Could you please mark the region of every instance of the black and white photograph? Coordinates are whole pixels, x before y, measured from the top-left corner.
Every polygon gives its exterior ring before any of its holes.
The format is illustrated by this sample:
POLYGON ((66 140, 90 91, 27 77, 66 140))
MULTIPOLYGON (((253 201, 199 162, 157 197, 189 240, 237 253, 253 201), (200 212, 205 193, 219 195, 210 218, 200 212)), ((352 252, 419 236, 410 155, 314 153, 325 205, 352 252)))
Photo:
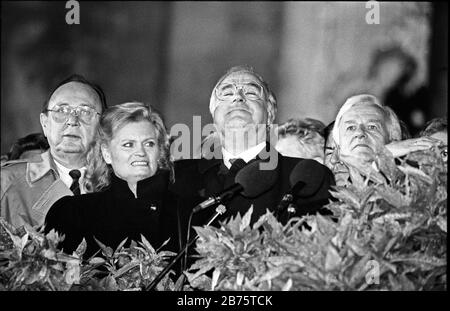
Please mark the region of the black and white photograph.
POLYGON ((217 309, 256 308, 277 310, 287 301, 280 292, 340 292, 447 291, 447 208, 448 2, 351 1, 69 1, 1 1, 1 99, 0 292, 59 291, 173 292, 159 301, 172 308, 217 309))

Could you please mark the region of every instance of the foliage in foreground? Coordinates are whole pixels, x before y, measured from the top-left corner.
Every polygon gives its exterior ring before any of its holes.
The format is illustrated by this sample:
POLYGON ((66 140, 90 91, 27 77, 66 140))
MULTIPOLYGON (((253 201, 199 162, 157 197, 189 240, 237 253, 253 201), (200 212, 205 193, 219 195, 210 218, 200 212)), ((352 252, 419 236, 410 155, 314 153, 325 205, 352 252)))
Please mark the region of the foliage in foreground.
POLYGON ((377 155, 377 169, 370 167, 349 167, 353 183, 348 187, 336 187, 332 193, 336 199, 326 207, 334 212, 334 217, 317 215, 294 219, 283 227, 268 211, 251 229, 249 225, 251 209, 243 217, 239 215, 218 227, 195 228, 200 236, 197 245, 199 258, 186 274, 192 287, 204 290, 441 290, 446 289, 447 193, 447 167, 433 150, 411 154, 397 166, 388 152, 377 155))
MULTIPOLYGON (((326 206, 335 214, 331 216, 314 215, 293 219, 283 227, 269 211, 250 228, 251 208, 243 217, 239 215, 218 227, 195 228, 200 236, 197 242, 198 260, 185 272, 191 289, 213 290, 446 290, 447 194, 447 167, 436 153, 432 150, 410 154, 397 166, 389 153, 377 154, 376 167, 349 167, 352 184, 347 187, 336 187, 332 193, 335 199, 326 206)), ((173 253, 155 250, 143 236, 138 244, 133 240, 127 248, 124 241, 114 250, 97 241, 101 248, 101 257, 82 258, 87 246, 84 240, 72 255, 65 254, 56 247, 63 238, 53 231, 46 234, 29 227, 13 228, 0 217, 0 290, 140 290, 147 286, 167 264, 167 260, 173 253)), ((190 289, 182 284, 182 277, 174 284, 172 271, 158 285, 156 290, 173 290, 190 289)))
MULTIPOLYGON (((83 260, 83 255, 86 249, 86 243, 84 239, 72 255, 65 254, 57 248, 58 243, 64 238, 53 230, 45 235, 30 227, 21 227, 18 231, 11 227, 7 222, 0 218, 0 290, 57 290, 61 291, 72 290, 140 290, 151 283, 158 273, 163 270, 167 263, 167 258, 174 254, 166 251, 157 252, 142 235, 140 243, 131 240, 130 247, 124 247, 126 239, 114 250, 97 241, 101 248, 101 256, 83 260)), ((176 290, 175 285, 170 276, 173 271, 168 274, 158 283, 156 290, 176 290)))

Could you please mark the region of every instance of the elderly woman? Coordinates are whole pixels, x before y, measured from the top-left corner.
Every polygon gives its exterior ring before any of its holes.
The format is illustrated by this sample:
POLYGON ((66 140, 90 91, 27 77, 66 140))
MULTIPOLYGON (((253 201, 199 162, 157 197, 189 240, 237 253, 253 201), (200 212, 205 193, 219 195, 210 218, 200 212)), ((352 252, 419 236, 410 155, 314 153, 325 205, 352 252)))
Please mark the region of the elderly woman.
POLYGON ((324 135, 323 133, 325 126, 321 121, 310 118, 306 118, 304 119, 290 119, 277 128, 278 136, 278 140, 275 147, 278 152, 285 156, 310 159, 313 159, 323 164, 324 152, 324 135))
MULTIPOLYGON (((395 158, 403 156, 410 152, 432 148, 436 143, 435 139, 424 137, 412 139, 402 140, 402 132, 400 123, 398 118, 392 109, 381 104, 375 96, 365 94, 350 97, 339 110, 332 131, 332 138, 336 148, 335 151, 339 160, 335 163, 342 165, 344 163, 359 166, 369 164, 374 160, 374 155, 384 147, 390 151, 395 158)), ((337 185, 342 184, 342 178, 335 175, 337 185)), ((335 164, 330 164, 335 166, 330 168, 336 172, 335 164)))
POLYGON ((87 243, 86 256, 90 256, 100 248, 93 238, 115 249, 123 239, 140 241, 142 235, 156 248, 169 238, 171 242, 167 246, 169 250, 176 250, 177 232, 177 219, 172 209, 167 190, 173 174, 172 164, 169 157, 169 145, 167 132, 160 116, 151 107, 141 103, 131 102, 110 107, 101 117, 98 138, 88 156, 87 183, 86 187, 92 192, 84 195, 63 197, 52 206, 46 217, 46 231, 53 229, 66 236, 61 248, 68 253, 74 251, 84 237, 87 243))

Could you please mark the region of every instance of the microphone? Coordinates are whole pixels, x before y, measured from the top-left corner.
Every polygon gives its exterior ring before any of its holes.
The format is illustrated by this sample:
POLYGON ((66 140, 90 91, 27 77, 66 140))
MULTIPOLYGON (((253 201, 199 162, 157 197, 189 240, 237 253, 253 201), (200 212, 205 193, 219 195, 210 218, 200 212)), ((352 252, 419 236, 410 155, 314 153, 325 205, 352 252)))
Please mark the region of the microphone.
POLYGON ((320 189, 324 179, 324 169, 322 165, 316 161, 311 159, 306 159, 299 162, 292 171, 289 179, 291 188, 282 198, 277 208, 278 214, 280 214, 287 208, 290 213, 295 212, 295 208, 292 203, 294 199, 299 197, 306 198, 312 196, 320 189))
POLYGON ((235 183, 218 194, 211 197, 194 207, 193 212, 194 213, 214 205, 223 203, 229 200, 239 193, 248 198, 255 198, 268 190, 276 183, 277 174, 275 170, 260 170, 259 167, 261 161, 259 160, 250 163, 244 167, 236 174, 235 183))

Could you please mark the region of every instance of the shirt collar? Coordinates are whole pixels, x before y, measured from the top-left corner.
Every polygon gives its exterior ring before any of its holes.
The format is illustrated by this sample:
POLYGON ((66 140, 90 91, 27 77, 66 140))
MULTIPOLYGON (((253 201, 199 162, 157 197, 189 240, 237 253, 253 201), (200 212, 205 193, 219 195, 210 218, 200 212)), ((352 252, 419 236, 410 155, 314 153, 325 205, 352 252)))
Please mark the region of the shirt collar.
POLYGON ((27 164, 27 173, 29 182, 32 183, 36 182, 50 171, 53 170, 55 175, 57 176, 58 172, 50 153, 49 149, 41 154, 37 155, 29 160, 27 164))
POLYGON ((230 168, 232 164, 230 162, 231 159, 241 158, 242 159, 246 162, 248 162, 256 157, 263 149, 266 145, 266 144, 265 140, 264 142, 252 147, 237 155, 233 155, 224 148, 222 146, 222 151, 223 161, 224 165, 229 169, 230 168))
MULTIPOLYGON (((73 180, 69 173, 72 169, 67 168, 61 164, 56 160, 55 161, 56 167, 58 171, 60 178, 69 189, 72 184, 73 180)), ((82 187, 86 170, 86 167, 82 167, 80 168, 76 168, 80 171, 81 175, 79 179, 80 189, 82 194, 86 192, 83 186, 82 187)))

